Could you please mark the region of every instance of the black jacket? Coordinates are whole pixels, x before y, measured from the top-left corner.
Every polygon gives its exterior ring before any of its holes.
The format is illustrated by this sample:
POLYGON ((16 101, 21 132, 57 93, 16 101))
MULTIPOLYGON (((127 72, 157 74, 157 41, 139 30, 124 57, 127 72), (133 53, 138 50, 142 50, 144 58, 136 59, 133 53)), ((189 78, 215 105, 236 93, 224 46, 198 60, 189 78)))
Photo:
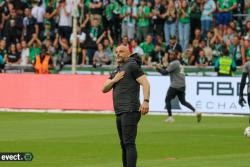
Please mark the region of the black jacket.
POLYGON ((115 76, 117 72, 121 71, 125 71, 125 73, 124 78, 123 78, 113 86, 113 101, 114 109, 116 114, 119 114, 127 112, 136 112, 139 110, 140 104, 139 96, 140 94, 140 86, 138 82, 135 80, 144 74, 141 68, 140 69, 141 63, 140 57, 136 54, 132 55, 131 56, 125 64, 119 67, 119 65, 111 75, 110 78, 111 79, 115 76))

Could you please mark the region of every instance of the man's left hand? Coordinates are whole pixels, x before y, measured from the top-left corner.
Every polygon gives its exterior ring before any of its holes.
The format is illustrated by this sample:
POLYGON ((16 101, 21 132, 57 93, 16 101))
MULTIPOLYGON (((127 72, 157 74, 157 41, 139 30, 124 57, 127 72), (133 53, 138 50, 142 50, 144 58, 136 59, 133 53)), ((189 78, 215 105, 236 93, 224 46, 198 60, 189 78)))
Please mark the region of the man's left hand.
POLYGON ((140 110, 141 114, 146 115, 149 111, 149 103, 145 101, 144 101, 140 107, 139 112, 140 110))

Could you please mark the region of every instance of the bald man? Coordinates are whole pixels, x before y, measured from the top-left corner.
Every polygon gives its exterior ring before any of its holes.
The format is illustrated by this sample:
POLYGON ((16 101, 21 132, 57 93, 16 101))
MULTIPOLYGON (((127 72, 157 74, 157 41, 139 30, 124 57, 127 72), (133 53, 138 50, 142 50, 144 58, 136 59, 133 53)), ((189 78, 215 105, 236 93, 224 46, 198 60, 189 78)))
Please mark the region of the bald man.
POLYGON ((114 108, 116 116, 116 123, 122 149, 122 153, 123 167, 136 167, 137 155, 136 146, 135 144, 137 132, 137 125, 141 117, 141 114, 147 114, 149 110, 149 106, 150 86, 148 81, 141 68, 141 62, 140 58, 135 54, 131 55, 129 49, 124 46, 119 46, 116 50, 116 59, 118 66, 115 70, 110 76, 108 80, 104 83, 103 90, 104 93, 108 92, 113 88, 113 100, 114 108), (141 105, 139 98, 140 92, 140 84, 143 88, 144 99, 141 105))

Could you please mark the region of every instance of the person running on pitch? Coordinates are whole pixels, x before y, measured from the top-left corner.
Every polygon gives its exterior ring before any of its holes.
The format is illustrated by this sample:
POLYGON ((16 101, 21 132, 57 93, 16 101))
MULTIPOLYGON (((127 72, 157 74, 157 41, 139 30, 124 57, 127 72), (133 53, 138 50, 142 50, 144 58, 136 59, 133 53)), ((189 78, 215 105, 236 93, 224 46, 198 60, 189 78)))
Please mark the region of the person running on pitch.
POLYGON ((169 122, 174 122, 174 119, 172 115, 171 104, 171 100, 175 98, 176 96, 177 95, 181 104, 192 110, 195 114, 196 112, 197 122, 200 122, 202 118, 202 114, 201 112, 197 112, 195 108, 188 102, 186 101, 185 96, 185 87, 186 89, 185 78, 184 69, 180 62, 177 58, 177 56, 176 52, 171 52, 169 56, 169 59, 170 63, 166 69, 161 67, 160 65, 155 65, 155 69, 163 75, 170 75, 170 81, 171 83, 166 95, 165 102, 166 103, 165 110, 166 108, 168 113, 168 117, 165 121, 171 123, 169 122))

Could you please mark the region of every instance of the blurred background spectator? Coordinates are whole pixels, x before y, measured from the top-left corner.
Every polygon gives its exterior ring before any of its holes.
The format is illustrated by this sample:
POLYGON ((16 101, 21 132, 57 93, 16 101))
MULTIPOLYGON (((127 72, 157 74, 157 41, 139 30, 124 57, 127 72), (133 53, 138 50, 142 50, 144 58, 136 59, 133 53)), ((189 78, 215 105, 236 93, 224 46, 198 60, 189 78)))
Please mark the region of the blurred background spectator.
POLYGON ((170 36, 176 36, 176 25, 177 15, 177 11, 175 7, 174 1, 173 0, 169 0, 167 4, 166 5, 166 11, 162 16, 163 19, 165 19, 164 26, 164 34, 166 45, 170 44, 169 43, 170 36))
POLYGON ((212 0, 204 0, 204 3, 201 3, 201 8, 202 12, 201 19, 201 27, 203 39, 205 37, 207 33, 212 27, 213 17, 213 13, 214 13, 216 9, 216 5, 214 1, 212 0))
POLYGON ((201 29, 201 18, 202 10, 203 0, 191 0, 190 5, 190 16, 191 32, 190 36, 191 34, 191 39, 195 38, 194 37, 194 33, 195 29, 201 29))
POLYGON ((127 35, 129 40, 133 39, 135 35, 136 21, 138 15, 137 11, 137 7, 135 6, 133 6, 133 0, 128 0, 125 2, 127 3, 123 5, 120 12, 120 17, 122 20, 122 37, 127 35))
POLYGON ((95 53, 93 59, 93 67, 101 67, 103 65, 109 65, 111 63, 111 59, 107 53, 106 51, 105 53, 104 47, 102 43, 99 43, 97 46, 98 50, 95 53))
POLYGON ((190 8, 187 1, 185 0, 184 0, 180 2, 178 12, 179 21, 178 24, 179 38, 180 44, 183 50, 186 50, 188 47, 189 42, 190 38, 190 8))
POLYGON ((140 5, 138 8, 138 12, 137 29, 137 38, 140 42, 145 40, 146 36, 148 35, 150 23, 150 9, 146 4, 146 0, 141 0, 140 5))
POLYGON ((20 64, 21 58, 20 52, 19 54, 17 51, 16 46, 13 42, 12 44, 10 44, 7 54, 5 55, 5 59, 4 57, 6 63, 9 64, 20 64))
POLYGON ((47 49, 47 48, 44 44, 41 49, 41 51, 39 55, 36 55, 35 60, 33 65, 36 73, 39 74, 48 74, 49 72, 49 66, 52 66, 52 60, 51 55, 47 49))

